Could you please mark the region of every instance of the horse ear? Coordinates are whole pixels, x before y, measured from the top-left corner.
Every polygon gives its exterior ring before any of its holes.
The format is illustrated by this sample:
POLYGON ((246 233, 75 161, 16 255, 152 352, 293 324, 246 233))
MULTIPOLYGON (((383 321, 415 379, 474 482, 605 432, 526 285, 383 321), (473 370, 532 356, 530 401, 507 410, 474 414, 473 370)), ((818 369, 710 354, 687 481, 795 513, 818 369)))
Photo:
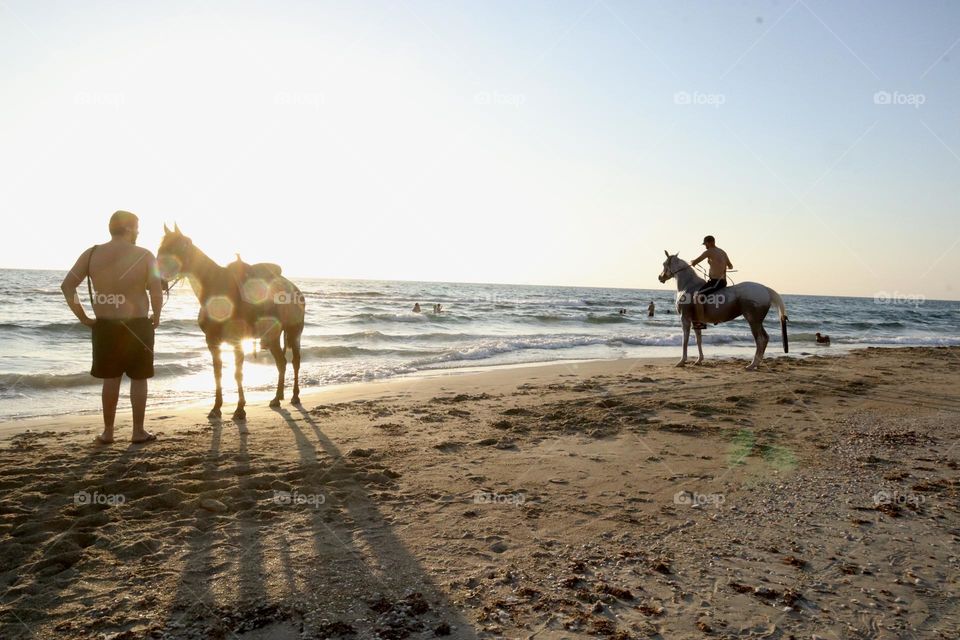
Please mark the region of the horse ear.
POLYGON ((178 234, 182 234, 182 233, 178 226, 176 222, 175 223, 174 228, 174 232, 178 234))
POLYGON ((165 236, 166 235, 168 235, 172 232, 170 230, 165 223, 164 223, 163 227, 165 236))
POLYGON ((669 258, 670 256, 669 252, 666 250, 664 250, 665 256, 669 258))

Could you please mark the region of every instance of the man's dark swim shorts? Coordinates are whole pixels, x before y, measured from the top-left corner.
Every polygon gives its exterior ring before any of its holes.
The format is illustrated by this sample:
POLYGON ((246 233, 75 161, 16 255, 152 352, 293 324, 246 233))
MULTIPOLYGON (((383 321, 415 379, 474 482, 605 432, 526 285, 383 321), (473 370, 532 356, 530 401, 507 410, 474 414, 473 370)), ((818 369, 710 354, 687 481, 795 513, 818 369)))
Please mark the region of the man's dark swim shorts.
POLYGON ((146 379, 154 376, 153 356, 154 342, 154 328, 150 318, 135 318, 133 319, 97 319, 92 330, 92 347, 93 359, 91 375, 97 378, 116 378, 125 374, 131 379, 146 379))

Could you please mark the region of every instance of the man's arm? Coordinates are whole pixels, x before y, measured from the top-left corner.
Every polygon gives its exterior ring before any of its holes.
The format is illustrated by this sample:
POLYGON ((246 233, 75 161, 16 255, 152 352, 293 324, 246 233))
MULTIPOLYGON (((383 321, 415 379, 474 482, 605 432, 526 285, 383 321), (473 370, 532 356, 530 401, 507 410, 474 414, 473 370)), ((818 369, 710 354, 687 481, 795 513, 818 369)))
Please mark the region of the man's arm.
POLYGON ((691 266, 695 266, 708 257, 708 253, 705 251, 697 258, 691 262, 691 266))
POLYGON ((158 327, 160 322, 160 318, 163 302, 161 280, 159 274, 157 262, 155 258, 151 252, 147 251, 148 259, 147 287, 149 294, 152 311, 153 311, 152 318, 154 328, 158 327))
POLYGON ((81 255, 75 264, 68 272, 61 284, 61 290, 70 309, 78 319, 82 323, 87 326, 92 326, 95 320, 87 316, 83 307, 80 303, 76 292, 77 288, 88 275, 87 268, 91 249, 87 249, 81 255))
POLYGON ((726 262, 726 267, 729 269, 733 269, 733 265, 729 258, 729 257, 724 251, 724 255, 726 262))

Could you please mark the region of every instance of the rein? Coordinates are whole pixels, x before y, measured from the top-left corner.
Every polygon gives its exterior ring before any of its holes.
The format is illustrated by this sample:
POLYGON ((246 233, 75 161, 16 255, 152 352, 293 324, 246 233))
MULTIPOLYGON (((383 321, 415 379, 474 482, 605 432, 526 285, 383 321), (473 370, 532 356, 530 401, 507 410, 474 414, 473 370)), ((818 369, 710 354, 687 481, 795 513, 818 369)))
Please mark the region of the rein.
MULTIPOLYGON (((691 265, 686 264, 678 270, 669 272, 670 279, 686 269, 692 269, 691 265)), ((697 265, 696 269, 705 280, 710 280, 710 277, 706 270, 697 265)), ((733 280, 733 278, 725 275, 725 279, 730 280, 731 285, 736 284, 733 280)), ((735 272, 735 270, 727 270, 725 274, 735 272)))

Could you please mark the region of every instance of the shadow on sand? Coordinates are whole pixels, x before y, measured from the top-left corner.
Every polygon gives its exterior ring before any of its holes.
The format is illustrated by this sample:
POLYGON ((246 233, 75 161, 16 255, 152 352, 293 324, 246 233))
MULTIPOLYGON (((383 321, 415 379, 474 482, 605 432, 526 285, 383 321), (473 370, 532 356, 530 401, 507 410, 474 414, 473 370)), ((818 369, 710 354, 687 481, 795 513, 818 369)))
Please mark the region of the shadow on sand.
POLYGON ((326 637, 397 638, 445 636, 475 639, 477 632, 438 588, 377 507, 375 493, 392 485, 391 473, 375 463, 344 456, 307 412, 275 409, 291 429, 299 452, 299 461, 272 459, 248 451, 246 433, 241 432, 237 452, 221 451, 222 428, 233 423, 214 421, 210 449, 197 476, 204 493, 219 496, 195 510, 180 572, 160 638, 277 638, 326 637))

